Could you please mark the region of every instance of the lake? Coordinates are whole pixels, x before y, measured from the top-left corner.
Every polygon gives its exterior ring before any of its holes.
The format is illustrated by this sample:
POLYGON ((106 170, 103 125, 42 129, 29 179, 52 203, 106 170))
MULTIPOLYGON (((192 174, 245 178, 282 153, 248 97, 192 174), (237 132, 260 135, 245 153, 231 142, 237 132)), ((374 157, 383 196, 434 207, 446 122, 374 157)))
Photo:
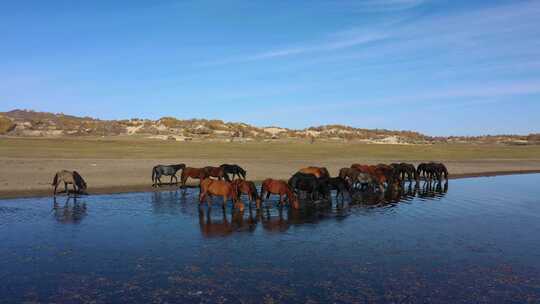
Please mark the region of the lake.
POLYGON ((356 194, 353 201, 334 202, 330 209, 291 211, 276 205, 277 197, 265 202, 265 208, 259 212, 246 208, 245 213, 232 212, 229 205, 224 213, 218 201, 210 210, 206 205, 198 208, 196 188, 184 193, 180 191, 85 196, 66 204, 66 196, 25 199, 0 200, 0 303, 30 302, 91 303, 129 302, 278 303, 332 302, 343 303, 494 303, 540 303, 540 174, 450 180, 449 184, 429 187, 421 183, 418 188, 407 188, 399 195, 356 194))

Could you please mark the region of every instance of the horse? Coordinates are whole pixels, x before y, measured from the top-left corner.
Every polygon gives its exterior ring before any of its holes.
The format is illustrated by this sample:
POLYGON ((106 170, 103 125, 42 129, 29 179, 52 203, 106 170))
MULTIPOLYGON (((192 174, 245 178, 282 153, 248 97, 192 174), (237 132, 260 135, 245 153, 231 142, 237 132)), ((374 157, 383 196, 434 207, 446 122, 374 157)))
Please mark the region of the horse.
POLYGON ((327 184, 329 190, 336 190, 336 201, 340 194, 343 201, 344 199, 344 192, 348 192, 350 196, 350 191, 351 191, 349 183, 344 179, 338 176, 339 177, 333 177, 325 179, 324 180, 327 184))
POLYGON ((204 170, 204 168, 185 167, 182 171, 181 178, 181 187, 185 189, 187 179, 189 178, 202 180, 207 177, 208 177, 206 170, 204 170))
POLYGON ((255 201, 257 210, 258 209, 260 209, 261 205, 261 200, 258 194, 257 189, 255 185, 252 181, 248 181, 240 179, 236 179, 232 181, 233 186, 236 187, 239 196, 242 194, 247 194, 250 201, 250 205, 251 207, 251 202, 255 201))
POLYGON ((207 177, 215 177, 219 179, 217 180, 225 179, 226 181, 230 181, 230 180, 227 174, 225 174, 225 170, 221 167, 219 167, 207 166, 203 168, 205 171, 207 175, 207 177))
POLYGON ((65 187, 65 191, 67 195, 69 195, 68 188, 68 184, 71 184, 73 187, 73 191, 75 195, 78 193, 84 193, 87 188, 87 184, 82 177, 77 171, 73 171, 61 170, 56 173, 54 177, 52 183, 52 187, 54 185, 53 196, 56 196, 57 190, 58 185, 63 182, 65 187))
POLYGON ((401 183, 401 179, 399 174, 395 169, 394 167, 384 164, 379 164, 377 165, 376 166, 376 171, 380 173, 378 174, 384 175, 385 178, 388 186, 395 185, 393 186, 398 185, 401 183))
POLYGON ((443 175, 445 179, 448 179, 448 171, 445 165, 441 163, 429 162, 431 163, 422 163, 418 166, 417 170, 417 174, 418 176, 422 176, 426 179, 430 180, 434 177, 438 178, 437 179, 437 180, 441 180, 443 175))
POLYGON ((407 178, 409 182, 412 182, 414 178, 414 180, 418 180, 418 177, 416 169, 413 164, 403 163, 394 163, 389 166, 392 166, 403 182, 406 178, 407 178))
POLYGON ((186 168, 186 164, 176 164, 174 165, 158 165, 153 167, 152 170, 152 183, 153 181, 152 187, 156 187, 161 186, 162 181, 161 183, 160 177, 163 175, 168 176, 170 176, 170 184, 172 184, 172 180, 174 177, 176 184, 178 184, 178 180, 176 175, 177 171, 186 168))
POLYGON ((359 184, 360 186, 360 190, 363 190, 372 186, 379 186, 379 185, 376 180, 371 176, 373 175, 363 172, 358 172, 354 181, 353 184, 359 184))
POLYGON ((230 182, 219 180, 214 180, 210 178, 206 178, 201 181, 200 186, 199 201, 201 205, 208 195, 211 199, 213 195, 222 196, 223 198, 222 208, 225 209, 226 203, 229 198, 234 202, 234 207, 242 211, 244 210, 244 204, 238 198, 238 193, 235 188, 230 182))
POLYGON ((230 174, 232 174, 232 179, 234 180, 236 176, 245 180, 246 178, 246 172, 243 168, 238 165, 234 164, 223 164, 219 166, 222 168, 223 168, 224 172, 227 176, 230 174))
POLYGON ((300 169, 298 172, 306 174, 311 174, 316 175, 314 176, 318 178, 325 177, 330 177, 328 170, 324 167, 320 167, 311 166, 300 169))
POLYGON ((384 191, 384 186, 382 185, 387 182, 386 177, 380 170, 377 170, 377 167, 372 165, 368 165, 353 164, 351 167, 363 173, 370 175, 371 179, 372 179, 373 183, 377 185, 380 191, 384 191))
POLYGON ((339 177, 344 180, 349 184, 350 188, 354 188, 356 186, 358 178, 358 174, 361 172, 356 169, 352 168, 340 168, 339 173, 338 177, 339 177))
POLYGON ((444 176, 444 179, 448 180, 448 171, 446 167, 443 163, 433 163, 434 168, 438 175, 438 180, 439 180, 443 179, 440 177, 444 176))
POLYGON ((281 206, 283 203, 283 195, 286 195, 288 201, 291 206, 295 209, 299 209, 300 207, 298 199, 290 187, 285 181, 279 180, 269 179, 265 179, 262 184, 260 198, 261 196, 261 204, 264 197, 265 191, 267 200, 271 194, 275 194, 279 195, 279 201, 281 206))
POLYGON ((313 174, 308 174, 300 172, 297 172, 289 179, 288 184, 292 189, 297 190, 304 191, 310 194, 312 200, 318 199, 320 193, 325 197, 330 197, 330 192, 327 183, 323 181, 323 178, 319 179, 313 174))

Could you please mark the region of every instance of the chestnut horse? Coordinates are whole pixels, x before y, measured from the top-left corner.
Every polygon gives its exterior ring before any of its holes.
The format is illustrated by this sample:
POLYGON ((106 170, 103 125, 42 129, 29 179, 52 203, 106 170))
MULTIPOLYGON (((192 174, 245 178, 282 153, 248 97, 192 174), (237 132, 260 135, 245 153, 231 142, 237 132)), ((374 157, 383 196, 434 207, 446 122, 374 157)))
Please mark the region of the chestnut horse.
POLYGON ((324 167, 319 167, 309 166, 311 167, 306 167, 299 170, 298 172, 306 174, 312 174, 316 177, 318 178, 325 177, 329 178, 330 176, 328 170, 324 167))
POLYGON ((282 206, 283 202, 283 195, 285 195, 290 205, 295 209, 299 209, 300 207, 298 199, 286 181, 270 179, 265 179, 262 184, 260 198, 261 196, 261 203, 264 198, 265 190, 266 192, 266 199, 269 199, 270 194, 274 194, 279 195, 279 201, 282 206))
POLYGON ((225 172, 224 168, 223 167, 219 167, 207 166, 203 168, 205 171, 207 175, 207 177, 215 177, 219 179, 217 180, 225 179, 226 181, 230 181, 229 177, 225 172))
POLYGON ((238 194, 235 187, 229 182, 225 181, 218 180, 214 180, 209 178, 206 178, 201 181, 200 187, 199 201, 201 205, 208 195, 210 198, 209 206, 212 202, 212 196, 214 195, 223 197, 222 207, 224 210, 228 199, 230 198, 234 203, 234 207, 239 209, 240 211, 244 211, 244 206, 242 202, 238 198, 238 194))
POLYGON ((369 165, 352 164, 351 167, 359 171, 359 172, 369 174, 373 179, 378 186, 381 191, 385 190, 384 189, 383 184, 387 181, 385 176, 381 171, 377 169, 377 166, 369 165))
POLYGON ((258 209, 260 209, 261 205, 261 200, 259 197, 256 186, 255 185, 252 181, 248 181, 240 179, 236 179, 232 181, 233 187, 235 187, 237 191, 239 196, 242 194, 247 194, 250 201, 250 205, 251 207, 251 202, 255 201, 257 210, 258 209))
POLYGON ((185 189, 187 179, 189 178, 202 180, 207 177, 208 177, 207 172, 202 168, 185 167, 182 171, 181 178, 181 187, 185 189))

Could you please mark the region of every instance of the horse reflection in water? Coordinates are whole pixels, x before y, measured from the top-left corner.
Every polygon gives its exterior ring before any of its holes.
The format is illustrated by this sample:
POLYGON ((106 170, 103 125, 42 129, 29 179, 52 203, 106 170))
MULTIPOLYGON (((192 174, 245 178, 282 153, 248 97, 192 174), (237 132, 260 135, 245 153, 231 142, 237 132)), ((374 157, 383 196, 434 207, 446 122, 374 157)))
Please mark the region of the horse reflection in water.
POLYGON ((255 211, 251 208, 241 211, 237 209, 231 210, 230 221, 226 209, 216 208, 221 210, 214 210, 210 207, 206 208, 199 206, 199 223, 201 234, 205 237, 209 238, 216 237, 225 237, 234 233, 247 232, 252 232, 256 229, 258 222, 260 211, 255 211), (212 213, 220 216, 217 218, 213 217, 212 213), (245 214, 247 211, 247 219, 245 219, 245 214))
POLYGON ((440 181, 427 181, 421 186, 423 187, 418 187, 418 197, 428 199, 442 198, 448 191, 448 181, 447 179, 444 183, 440 181))
POLYGON ((351 204, 371 205, 373 206, 391 204, 396 204, 402 201, 407 201, 412 199, 417 196, 421 198, 434 199, 444 196, 448 191, 448 181, 443 182, 437 181, 439 182, 424 181, 426 182, 407 183, 396 189, 388 189, 384 192, 368 191, 358 191, 354 193, 351 204))
POLYGON ((72 198, 68 197, 65 202, 63 206, 60 206, 55 196, 53 199, 53 206, 52 210, 55 220, 60 223, 65 224, 77 224, 81 222, 85 218, 87 214, 87 208, 86 203, 79 203, 76 198, 72 198), (72 204, 70 204, 70 200, 74 200, 72 204))

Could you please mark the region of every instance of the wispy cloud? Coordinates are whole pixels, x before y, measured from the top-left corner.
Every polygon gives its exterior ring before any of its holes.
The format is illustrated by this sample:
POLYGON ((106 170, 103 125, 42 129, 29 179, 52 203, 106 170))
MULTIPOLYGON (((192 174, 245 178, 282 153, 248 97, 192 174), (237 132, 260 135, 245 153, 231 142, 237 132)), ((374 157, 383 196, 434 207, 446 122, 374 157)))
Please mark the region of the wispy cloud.
POLYGON ((429 1, 426 0, 366 0, 362 1, 355 1, 355 8, 365 11, 374 12, 387 11, 391 11, 404 10, 414 8, 419 6, 429 1))
POLYGON ((289 47, 262 52, 239 57, 222 59, 220 60, 206 62, 201 65, 206 66, 221 65, 225 64, 256 61, 260 60, 271 59, 303 54, 310 53, 332 51, 363 45, 381 40, 386 38, 385 34, 374 32, 370 33, 364 33, 355 35, 351 35, 347 37, 336 37, 329 40, 325 40, 320 42, 308 43, 302 45, 289 47))

